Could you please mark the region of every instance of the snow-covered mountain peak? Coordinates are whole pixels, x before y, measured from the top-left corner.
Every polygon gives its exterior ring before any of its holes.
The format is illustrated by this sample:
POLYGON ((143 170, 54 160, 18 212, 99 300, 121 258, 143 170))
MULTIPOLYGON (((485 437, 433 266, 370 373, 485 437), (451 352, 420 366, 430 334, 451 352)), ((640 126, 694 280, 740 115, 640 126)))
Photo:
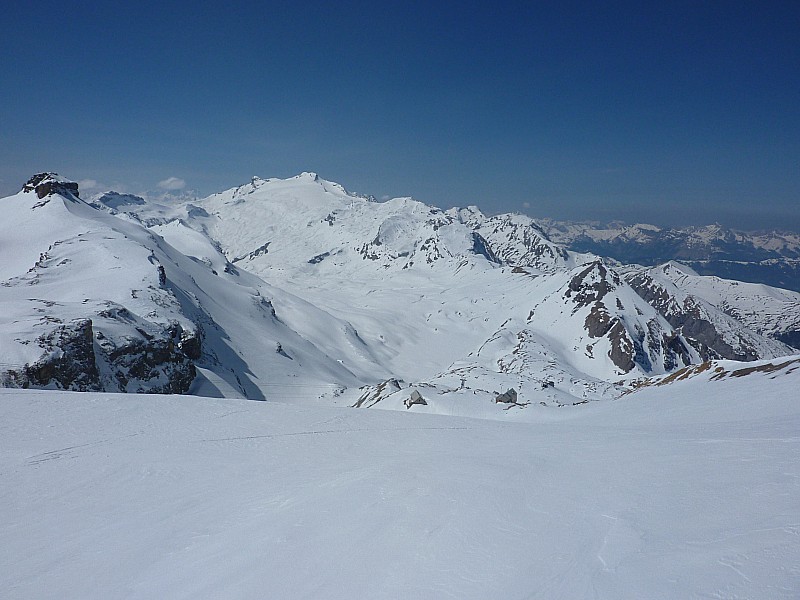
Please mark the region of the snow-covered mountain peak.
POLYGON ((96 203, 115 210, 127 206, 142 206, 146 204, 145 199, 137 195, 120 193, 113 191, 108 191, 92 197, 92 203, 96 203))
POLYGON ((470 205, 463 208, 455 207, 445 211, 447 214, 463 223, 467 223, 482 224, 487 217, 484 214, 476 205, 470 205))
POLYGON ((669 261, 657 267, 660 272, 668 276, 675 277, 685 275, 694 276, 698 276, 698 273, 689 267, 681 263, 674 261, 669 261))
POLYGON ((295 176, 284 179, 272 178, 265 179, 257 176, 252 177, 250 181, 237 187, 215 194, 210 197, 224 197, 230 201, 245 199, 252 194, 256 194, 256 199, 262 200, 269 199, 277 195, 285 197, 293 197, 297 200, 306 201, 313 199, 323 202, 332 200, 324 194, 336 197, 362 201, 369 198, 356 194, 351 194, 340 184, 323 179, 313 172, 304 172, 295 176))
POLYGON ((451 209, 448 214, 476 232, 486 241, 497 259, 510 265, 522 268, 529 268, 545 273, 552 273, 559 270, 568 270, 578 265, 595 260, 595 256, 569 252, 561 246, 550 241, 536 222, 528 216, 516 213, 504 214, 488 217, 475 207, 464 209, 451 209))
POLYGON ((789 350, 784 344, 800 349, 800 293, 764 285, 699 275, 680 263, 673 262, 647 269, 630 267, 625 270, 625 279, 677 328, 690 330, 714 351, 707 356, 729 358, 767 358, 785 355, 789 350))
MULTIPOLYGON (((64 356, 77 351, 91 368, 85 382, 67 368, 57 385, 74 389, 186 390, 195 364, 201 391, 261 398, 283 397, 297 385, 323 389, 316 397, 351 402, 406 408, 409 382, 420 389, 429 411, 492 416, 507 412, 494 401, 499 393, 514 387, 519 408, 528 404, 565 405, 613 396, 616 380, 667 372, 708 357, 768 358, 790 352, 785 346, 741 325, 750 316, 745 304, 717 310, 718 301, 702 301, 681 292, 678 283, 699 277, 676 262, 640 279, 630 274, 638 268, 615 266, 595 255, 572 252, 549 239, 537 222, 522 214, 485 215, 476 206, 443 210, 404 196, 378 203, 309 172, 285 179, 254 177, 242 185, 207 197, 162 200, 112 192, 94 196, 88 205, 77 197, 77 185, 48 172, 31 179, 28 191, 9 198, 6 223, 0 223, 0 239, 21 250, 0 268, 0 304, 8 318, 0 327, 14 342, 0 359, 13 366, 17 384, 54 385, 48 371, 64 356), (34 192, 41 185, 50 196, 41 201, 34 192), (148 356, 162 356, 156 364, 147 365, 148 356)), ((795 311, 796 298, 774 296, 776 320, 795 311)), ((792 336, 795 329, 763 329, 768 336, 792 336)))

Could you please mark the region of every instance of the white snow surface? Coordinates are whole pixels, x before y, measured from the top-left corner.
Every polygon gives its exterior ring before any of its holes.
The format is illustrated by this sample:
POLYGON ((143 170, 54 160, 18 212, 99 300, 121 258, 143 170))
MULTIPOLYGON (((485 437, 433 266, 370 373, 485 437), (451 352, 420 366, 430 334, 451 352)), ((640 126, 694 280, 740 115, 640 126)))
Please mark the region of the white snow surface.
POLYGON ((353 598, 496 599, 796 598, 800 585, 800 370, 795 356, 776 368, 762 361, 745 366, 762 368, 746 375, 712 379, 743 365, 724 362, 659 387, 645 387, 616 401, 561 408, 533 406, 534 423, 513 423, 434 415, 303 406, 232 399, 0 389, 0 595, 6 599, 353 598))

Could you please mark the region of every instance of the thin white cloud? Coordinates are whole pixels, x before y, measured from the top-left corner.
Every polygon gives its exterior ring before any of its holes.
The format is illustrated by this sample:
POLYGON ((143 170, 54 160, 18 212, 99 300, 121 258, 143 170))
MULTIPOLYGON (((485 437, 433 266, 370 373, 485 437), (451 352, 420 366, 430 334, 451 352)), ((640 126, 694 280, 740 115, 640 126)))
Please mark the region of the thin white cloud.
POLYGON ((93 179, 89 178, 77 181, 82 197, 86 198, 87 196, 113 190, 118 193, 128 193, 128 187, 125 183, 118 182, 111 184, 93 179))
POLYGON ((180 190, 186 187, 186 183, 183 179, 173 176, 161 181, 157 184, 159 188, 172 191, 176 190, 180 190))
POLYGON ((526 201, 522 203, 523 208, 527 208, 526 209, 530 208, 530 203, 526 201))
POLYGON ((91 179, 83 179, 78 182, 79 188, 81 190, 94 190, 100 187, 97 180, 91 179))

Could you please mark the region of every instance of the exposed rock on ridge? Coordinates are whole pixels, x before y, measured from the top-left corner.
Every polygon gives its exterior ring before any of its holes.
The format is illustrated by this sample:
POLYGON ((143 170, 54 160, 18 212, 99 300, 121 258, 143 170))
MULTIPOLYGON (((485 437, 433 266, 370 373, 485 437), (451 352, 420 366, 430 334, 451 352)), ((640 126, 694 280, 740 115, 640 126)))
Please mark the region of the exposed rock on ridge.
POLYGON ((632 271, 626 275, 626 280, 640 296, 654 308, 678 331, 690 342, 704 361, 716 359, 726 359, 744 361, 751 361, 763 358, 772 358, 789 353, 790 349, 779 342, 766 339, 707 302, 690 294, 680 290, 668 280, 655 278, 651 273, 632 271))
POLYGON ((38 198, 41 199, 54 194, 60 194, 68 197, 70 196, 79 197, 79 187, 77 183, 61 178, 58 174, 50 172, 44 172, 35 175, 29 179, 22 189, 23 192, 35 192, 38 198))

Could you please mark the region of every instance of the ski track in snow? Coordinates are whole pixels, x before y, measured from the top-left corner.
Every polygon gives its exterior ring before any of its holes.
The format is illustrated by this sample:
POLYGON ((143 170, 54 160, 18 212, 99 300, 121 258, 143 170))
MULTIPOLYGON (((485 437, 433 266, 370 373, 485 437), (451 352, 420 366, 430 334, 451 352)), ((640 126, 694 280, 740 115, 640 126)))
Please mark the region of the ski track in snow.
POLYGON ((305 431, 274 434, 212 439, 197 440, 197 443, 247 440, 253 439, 297 436, 308 435, 345 434, 370 431, 371 432, 382 431, 391 432, 414 431, 432 430, 436 431, 459 430, 468 430, 468 427, 419 427, 415 428, 359 429, 325 430, 305 431))

